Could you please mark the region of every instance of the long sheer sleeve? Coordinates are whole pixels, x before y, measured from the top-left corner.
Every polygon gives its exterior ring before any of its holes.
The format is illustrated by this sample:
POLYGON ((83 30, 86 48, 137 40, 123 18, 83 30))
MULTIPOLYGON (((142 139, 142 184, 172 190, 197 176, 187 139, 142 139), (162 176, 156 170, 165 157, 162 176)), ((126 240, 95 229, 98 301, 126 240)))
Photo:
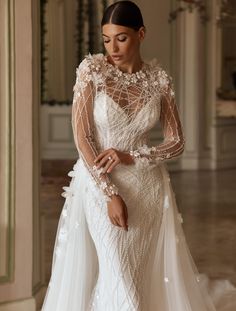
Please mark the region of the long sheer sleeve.
POLYGON ((111 182, 109 174, 102 174, 103 168, 98 169, 94 164, 94 160, 98 154, 96 146, 93 112, 94 99, 96 91, 93 79, 93 68, 88 59, 85 59, 76 70, 76 81, 73 90, 74 92, 72 110, 72 126, 74 137, 74 139, 79 155, 88 169, 99 188, 103 191, 105 195, 109 197, 114 194, 118 194, 118 188, 111 182))
POLYGON ((161 102, 160 120, 162 127, 164 139, 163 142, 156 146, 149 147, 146 145, 144 145, 135 150, 131 150, 130 153, 134 158, 141 158, 145 157, 151 161, 163 161, 175 157, 179 155, 183 152, 185 142, 182 127, 179 116, 178 110, 175 99, 175 95, 171 81, 165 71, 161 71, 159 78, 159 86, 161 86, 162 95, 161 102))

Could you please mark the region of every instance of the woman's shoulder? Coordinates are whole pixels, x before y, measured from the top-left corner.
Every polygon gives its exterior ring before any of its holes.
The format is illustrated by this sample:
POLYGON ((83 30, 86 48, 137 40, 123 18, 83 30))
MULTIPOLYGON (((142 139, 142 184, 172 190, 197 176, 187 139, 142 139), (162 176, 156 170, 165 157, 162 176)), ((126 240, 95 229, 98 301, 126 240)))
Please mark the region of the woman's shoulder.
POLYGON ((156 58, 152 60, 149 63, 151 75, 155 89, 159 91, 160 92, 166 92, 171 89, 173 90, 173 84, 171 75, 169 74, 167 70, 163 68, 161 64, 158 62, 156 58))
POLYGON ((105 56, 101 53, 97 54, 89 54, 84 57, 84 58, 76 68, 76 80, 73 88, 75 92, 76 91, 79 85, 79 88, 85 88, 88 84, 92 85, 96 85, 98 80, 97 77, 96 73, 98 73, 99 72, 102 65, 102 61, 104 57, 105 56))
POLYGON ((164 67, 158 62, 156 58, 154 58, 149 62, 151 73, 152 74, 154 79, 158 81, 162 84, 168 83, 168 84, 172 83, 172 78, 170 74, 169 75, 168 70, 164 69, 164 67))
POLYGON ((148 62, 149 66, 150 66, 150 70, 154 77, 157 78, 162 78, 171 79, 171 77, 168 73, 166 69, 165 70, 159 61, 155 58, 152 59, 152 60, 148 62))
POLYGON ((88 53, 90 54, 87 54, 76 69, 77 73, 81 73, 80 72, 92 74, 94 72, 98 71, 100 68, 104 59, 104 55, 102 53, 92 54, 88 53))

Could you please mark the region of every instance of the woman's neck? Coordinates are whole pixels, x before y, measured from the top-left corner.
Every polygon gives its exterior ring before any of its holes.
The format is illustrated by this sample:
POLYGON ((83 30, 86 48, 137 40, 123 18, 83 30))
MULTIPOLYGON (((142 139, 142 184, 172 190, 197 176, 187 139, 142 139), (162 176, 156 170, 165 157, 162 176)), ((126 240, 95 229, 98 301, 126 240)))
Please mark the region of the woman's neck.
POLYGON ((137 72, 142 69, 143 63, 143 62, 139 53, 137 56, 133 58, 130 62, 124 63, 119 65, 114 63, 111 57, 108 56, 108 59, 110 63, 118 67, 122 72, 127 73, 133 73, 137 72))

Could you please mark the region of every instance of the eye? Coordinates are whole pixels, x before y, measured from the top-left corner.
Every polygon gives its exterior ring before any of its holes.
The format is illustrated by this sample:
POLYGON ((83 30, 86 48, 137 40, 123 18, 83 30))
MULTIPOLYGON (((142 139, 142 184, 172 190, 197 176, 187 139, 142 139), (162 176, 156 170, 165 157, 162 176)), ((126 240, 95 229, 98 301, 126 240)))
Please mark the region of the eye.
POLYGON ((118 41, 123 42, 125 42, 127 38, 128 37, 118 37, 118 41))
POLYGON ((110 42, 110 40, 103 40, 104 44, 106 44, 110 42))

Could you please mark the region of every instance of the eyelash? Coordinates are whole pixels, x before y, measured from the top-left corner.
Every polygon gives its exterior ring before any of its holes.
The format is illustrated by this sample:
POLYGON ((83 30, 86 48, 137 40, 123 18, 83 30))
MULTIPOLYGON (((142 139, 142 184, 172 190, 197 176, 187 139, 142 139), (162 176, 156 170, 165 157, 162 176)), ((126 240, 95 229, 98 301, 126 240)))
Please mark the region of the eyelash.
POLYGON ((127 38, 122 38, 124 39, 118 39, 118 41, 122 42, 126 41, 127 38))
MULTIPOLYGON (((124 39, 118 39, 119 42, 125 42, 127 38, 122 38, 124 39)), ((110 40, 106 41, 104 39, 104 43, 107 44, 111 41, 110 40)))

